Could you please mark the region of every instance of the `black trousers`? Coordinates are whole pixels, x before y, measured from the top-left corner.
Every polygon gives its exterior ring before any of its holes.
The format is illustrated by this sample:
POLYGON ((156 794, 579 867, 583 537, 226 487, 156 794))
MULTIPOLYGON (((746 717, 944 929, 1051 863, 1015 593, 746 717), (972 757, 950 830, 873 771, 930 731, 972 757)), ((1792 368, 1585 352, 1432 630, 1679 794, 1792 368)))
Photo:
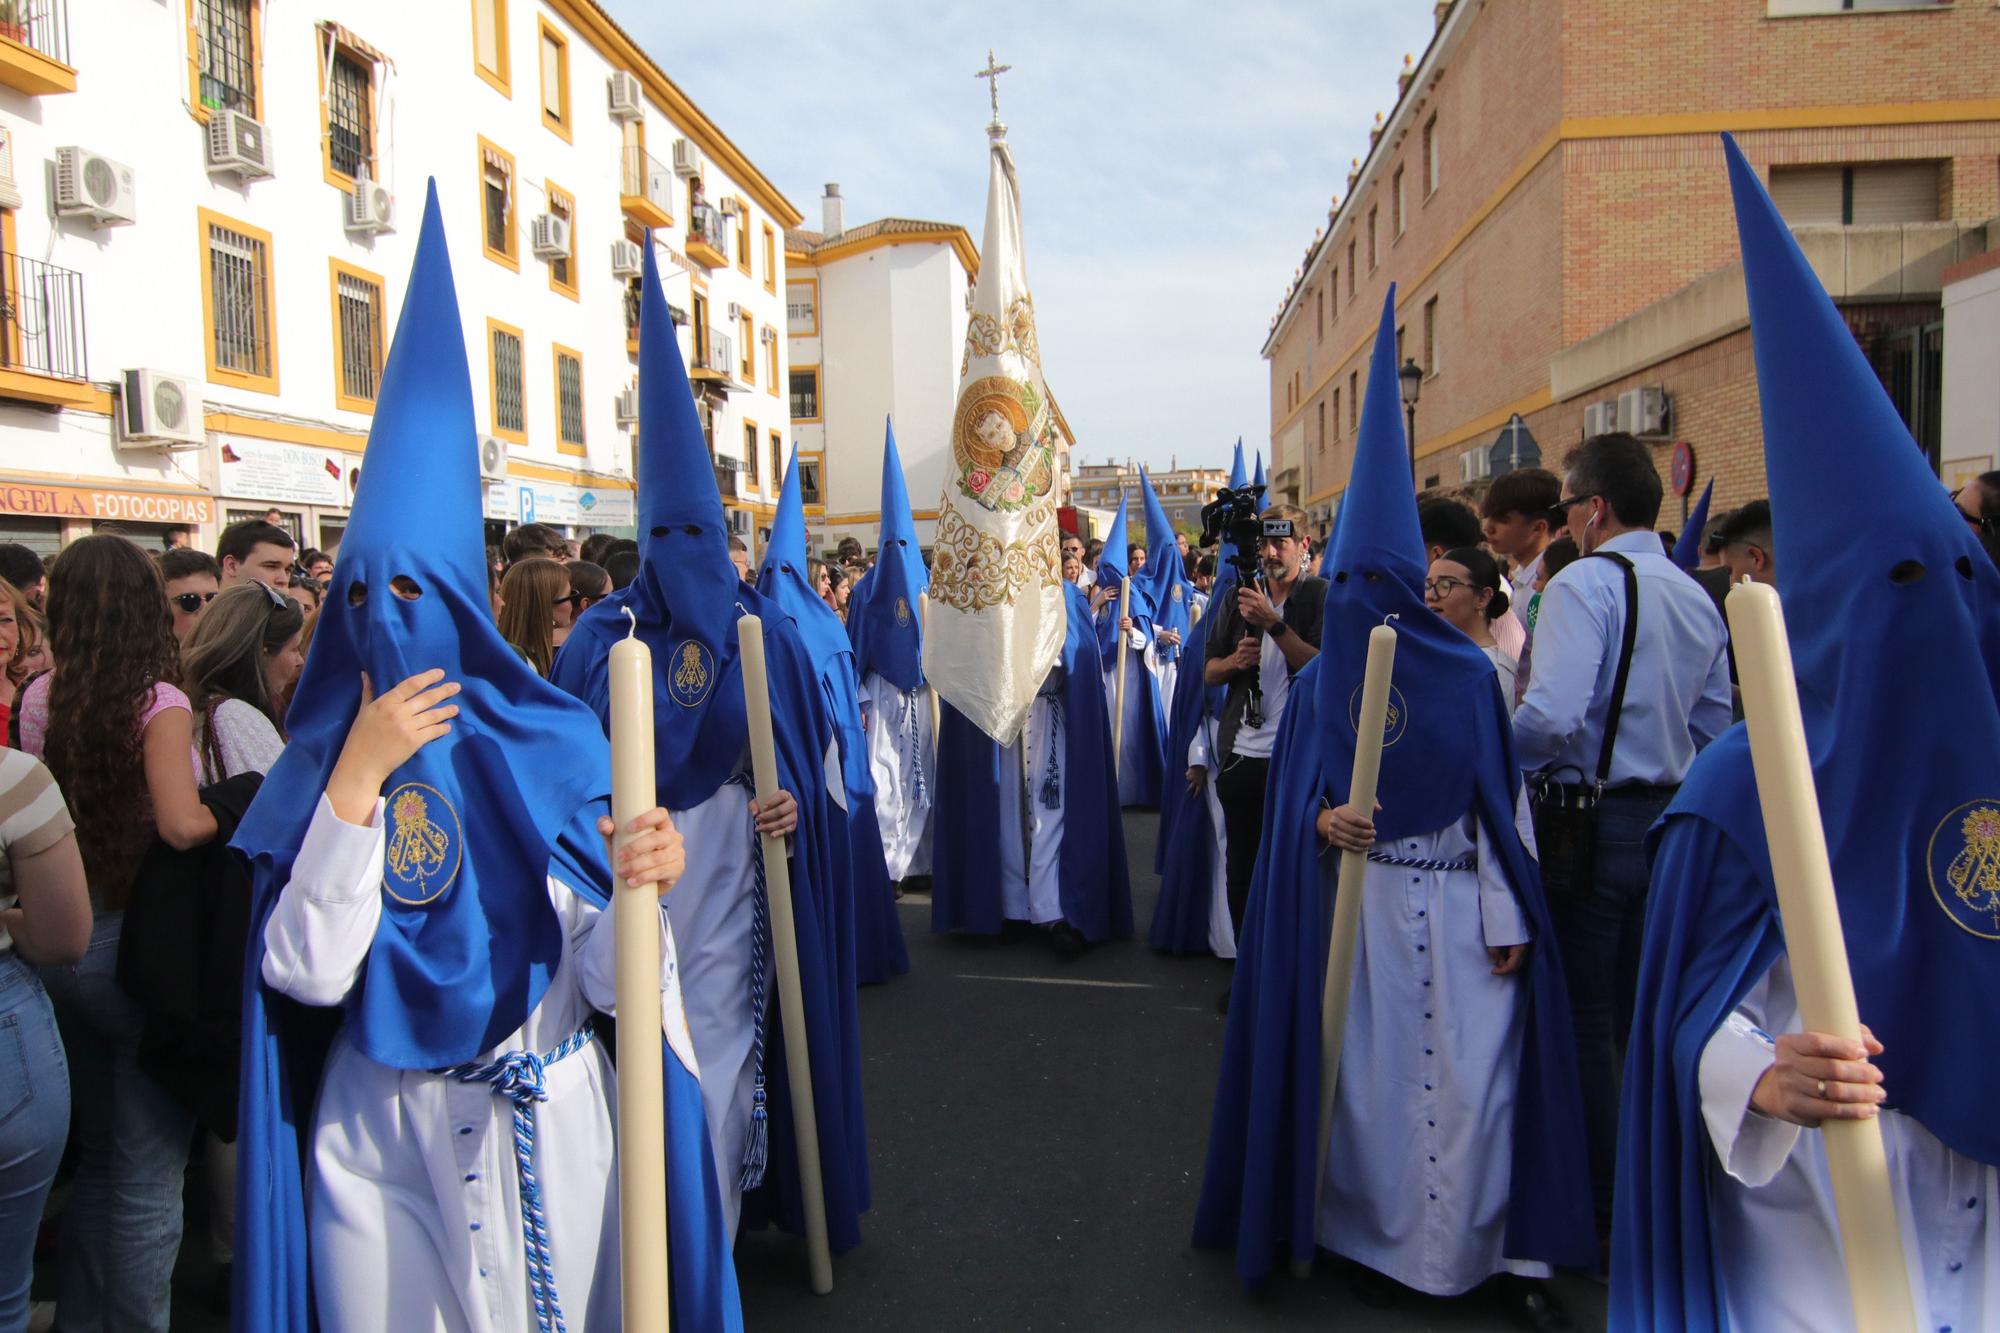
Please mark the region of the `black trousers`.
POLYGON ((1260 842, 1269 759, 1231 756, 1225 760, 1217 780, 1217 796, 1223 812, 1227 845, 1226 878, 1229 906, 1235 931, 1240 937, 1247 898, 1254 872, 1260 842))

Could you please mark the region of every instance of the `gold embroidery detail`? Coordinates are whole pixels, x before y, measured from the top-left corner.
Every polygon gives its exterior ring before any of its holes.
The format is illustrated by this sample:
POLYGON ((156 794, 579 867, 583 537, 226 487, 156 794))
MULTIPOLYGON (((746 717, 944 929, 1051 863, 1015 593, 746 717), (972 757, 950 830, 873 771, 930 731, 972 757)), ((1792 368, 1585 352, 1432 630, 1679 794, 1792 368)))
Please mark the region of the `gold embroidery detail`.
POLYGON ((1018 543, 1006 544, 972 526, 956 510, 947 509, 940 518, 933 555, 932 592, 937 601, 961 612, 976 612, 1014 603, 1024 595, 1060 585, 1060 546, 1055 524, 1047 523, 1018 543))
POLYGON ((1960 806, 1945 817, 1931 837, 1929 868, 1934 896, 1953 921, 1968 932, 1985 938, 2000 939, 2000 802, 1974 801, 1960 806), (1937 866, 1944 853, 1950 850, 1953 820, 1959 847, 1944 866, 1943 885, 1938 884, 1937 866))
POLYGON ((391 878, 412 892, 397 893, 385 878, 384 889, 393 899, 416 906, 434 901, 452 884, 459 868, 457 814, 439 792, 424 784, 408 783, 393 792, 388 802, 394 830, 386 850, 386 864, 391 878), (449 818, 449 829, 432 817, 432 801, 439 807, 438 818, 449 818))

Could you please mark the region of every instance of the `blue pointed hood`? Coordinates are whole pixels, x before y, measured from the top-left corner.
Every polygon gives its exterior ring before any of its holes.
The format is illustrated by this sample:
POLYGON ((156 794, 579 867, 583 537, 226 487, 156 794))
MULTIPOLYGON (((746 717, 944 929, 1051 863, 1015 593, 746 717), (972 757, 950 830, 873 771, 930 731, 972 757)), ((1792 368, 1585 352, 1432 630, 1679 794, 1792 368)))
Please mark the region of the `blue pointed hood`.
POLYGON ((872 670, 901 690, 914 690, 925 683, 921 667, 923 626, 919 612, 920 597, 929 592, 929 572, 923 561, 892 423, 886 418, 882 477, 880 546, 874 567, 860 580, 850 596, 846 626, 862 680, 872 670))
POLYGON ((1703 534, 1707 526, 1714 483, 1711 477, 1677 540, 1671 557, 1674 563, 1683 570, 1692 571, 1699 566, 1703 550, 1703 534))
POLYGON ((1128 500, 1121 487, 1117 512, 1100 557, 1096 575, 1098 585, 1116 589, 1129 572, 1129 545, 1127 517, 1128 500))
MULTIPOLYGON (((1989 1112, 2000 1085, 1995 1063, 1957 1058, 1990 1045, 1990 1018, 2000 1004, 2000 574, 1957 512, 1740 149, 1725 135, 1753 336, 1781 594, 1817 789, 1861 1015, 1887 1047, 1880 1063, 1892 1104, 1915 1115, 1947 1145, 1984 1163, 2000 1163, 2000 1123, 1989 1112), (1883 768, 1906 756, 1922 756, 1883 782, 1883 768)), ((1761 847, 1761 823, 1729 831, 1761 847)))
MULTIPOLYGON (((1253 485, 1261 489, 1267 485, 1265 472, 1260 450, 1256 451, 1254 472, 1251 480, 1253 485)), ((1267 490, 1259 496, 1259 507, 1260 511, 1269 507, 1270 499, 1267 490)))
MULTIPOLYGON (((1190 586, 1175 541, 1175 530, 1150 481, 1148 473, 1142 468, 1140 472, 1141 496, 1149 545, 1146 565, 1134 581, 1136 593, 1142 581, 1156 629, 1176 630, 1186 642, 1191 620, 1190 586)), ((1172 661, 1179 657, 1178 649, 1162 649, 1163 660, 1172 661)))
POLYGON ((1243 443, 1240 436, 1234 447, 1229 486, 1233 489, 1240 488, 1249 482, 1250 477, 1246 465, 1243 443))
MULTIPOLYGON (((419 749, 384 785, 386 843, 381 917, 361 975, 345 1004, 349 1038, 370 1058, 396 1068, 433 1068, 472 1058, 520 1026, 539 1001, 565 948, 545 884, 558 840, 587 802, 609 790, 609 750, 589 711, 541 679, 499 635, 487 596, 475 414, 461 321, 434 181, 428 194, 405 298, 383 374, 362 475, 307 664, 288 719, 290 741, 240 828, 234 844, 250 857, 260 895, 282 887, 356 712, 362 672, 378 693, 425 669, 440 668, 463 687, 451 733, 419 749)), ((573 883, 608 874, 599 861, 563 872, 573 883)))
POLYGON ((776 602, 792 617, 817 669, 824 674, 833 658, 851 651, 845 624, 810 584, 807 577, 807 547, 797 453, 792 453, 756 583, 758 593, 776 602))
POLYGON ((1422 589, 1427 570, 1414 493, 1410 485, 1395 356, 1393 285, 1386 296, 1368 374, 1354 459, 1337 529, 1322 566, 1329 581, 1317 682, 1323 768, 1336 800, 1343 799, 1351 768, 1368 633, 1392 614, 1398 635, 1388 724, 1378 786, 1377 834, 1385 838, 1432 832, 1462 818, 1473 801, 1476 764, 1454 761, 1477 726, 1475 711, 1497 702, 1499 688, 1493 666, 1473 640, 1425 606, 1422 589))

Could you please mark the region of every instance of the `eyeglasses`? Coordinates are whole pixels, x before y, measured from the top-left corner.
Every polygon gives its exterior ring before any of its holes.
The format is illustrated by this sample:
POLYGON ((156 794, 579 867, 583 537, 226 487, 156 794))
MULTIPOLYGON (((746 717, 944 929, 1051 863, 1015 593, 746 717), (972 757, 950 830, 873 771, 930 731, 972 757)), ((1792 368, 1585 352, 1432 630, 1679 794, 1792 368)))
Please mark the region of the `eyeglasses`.
POLYGON ((1566 517, 1570 509, 1575 506, 1593 499, 1602 498, 1597 493, 1581 493, 1564 499, 1560 499, 1552 508, 1553 512, 1566 517))
POLYGON ((1422 586, 1426 595, 1434 595, 1441 599, 1448 596, 1460 587, 1470 588, 1475 586, 1468 581, 1451 576, 1440 576, 1433 579, 1426 579, 1422 586))
POLYGON ((263 591, 269 600, 273 611, 283 609, 288 605, 290 600, 288 596, 270 584, 257 579, 253 584, 263 591))
POLYGON ((169 600, 184 614, 195 614, 204 606, 218 596, 217 592, 185 593, 172 596, 169 600))

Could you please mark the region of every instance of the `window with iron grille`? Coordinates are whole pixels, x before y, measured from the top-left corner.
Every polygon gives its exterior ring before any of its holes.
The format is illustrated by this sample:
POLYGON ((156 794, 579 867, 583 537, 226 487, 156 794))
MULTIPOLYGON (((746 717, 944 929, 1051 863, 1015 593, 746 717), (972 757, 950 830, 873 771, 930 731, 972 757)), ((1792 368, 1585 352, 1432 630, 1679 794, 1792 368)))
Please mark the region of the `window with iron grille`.
POLYGON ((778 432, 774 431, 769 434, 770 468, 775 484, 781 484, 785 473, 782 435, 778 432))
POLYGON ((337 294, 339 315, 341 396, 371 403, 376 399, 382 363, 382 288, 376 284, 346 272, 337 275, 337 294))
POLYGON ((262 377, 273 375, 268 250, 263 240, 212 222, 208 226, 208 239, 214 360, 217 369, 262 377))
POLYGON ((525 433, 525 420, 522 341, 519 336, 502 329, 491 331, 494 390, 493 414, 496 432, 525 433))
POLYGON ((556 369, 559 415, 559 440, 563 444, 581 447, 585 444, 584 415, 582 383, 582 363, 579 357, 558 351, 556 358, 556 369))
POLYGON ((327 88, 328 149, 330 165, 335 172, 352 178, 373 177, 372 161, 371 68, 344 50, 336 50, 329 73, 327 88))
POLYGON ((257 113, 255 75, 252 46, 253 0, 197 0, 194 17, 199 68, 199 95, 202 106, 211 110, 232 109, 254 117, 257 113))
POLYGON ((762 485, 759 464, 760 452, 758 446, 757 426, 753 423, 745 423, 743 443, 745 465, 749 476, 750 483, 753 487, 762 485))
POLYGON ((790 416, 795 420, 817 420, 820 414, 818 399, 818 374, 816 369, 795 369, 790 372, 789 380, 790 394, 790 416))
POLYGON ((569 253, 551 260, 550 276, 552 284, 573 291, 576 285, 572 275, 572 259, 575 250, 574 229, 574 204, 570 197, 552 187, 546 192, 550 213, 570 223, 571 244, 569 253))

